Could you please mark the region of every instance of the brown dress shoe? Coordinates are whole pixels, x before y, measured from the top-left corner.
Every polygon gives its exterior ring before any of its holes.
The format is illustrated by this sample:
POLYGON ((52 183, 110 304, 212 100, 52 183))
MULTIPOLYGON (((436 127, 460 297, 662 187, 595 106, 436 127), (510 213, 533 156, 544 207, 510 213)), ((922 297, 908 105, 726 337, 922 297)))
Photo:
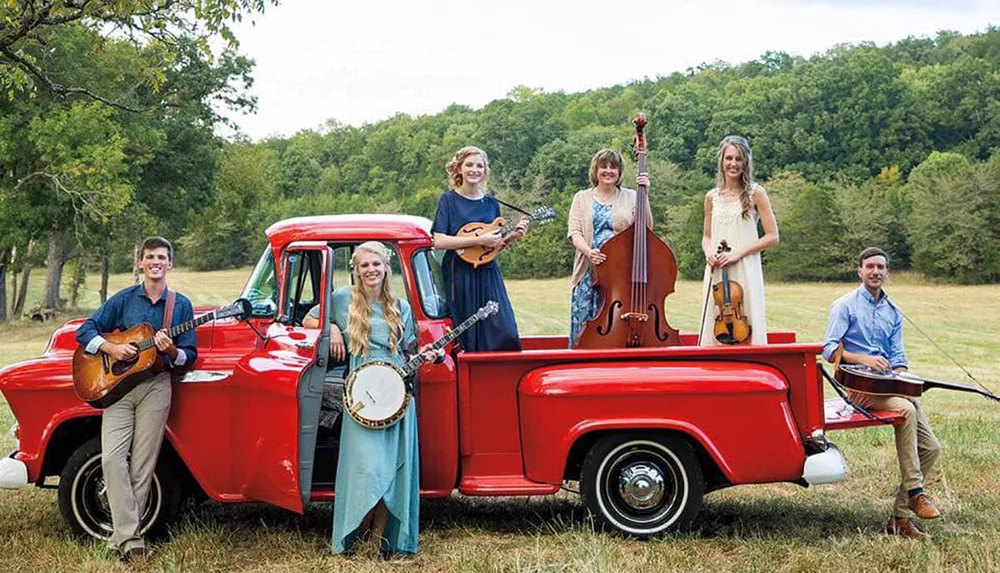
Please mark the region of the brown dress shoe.
POLYGON ((924 493, 921 493, 909 498, 908 507, 919 517, 923 519, 932 519, 940 517, 941 514, 929 497, 924 493))
POLYGON ((886 527, 886 533, 893 535, 901 535, 909 538, 918 539, 931 539, 930 535, 920 530, 917 526, 916 522, 909 518, 903 517, 890 517, 886 527))
POLYGON ((148 553, 145 547, 134 547, 127 550, 122 553, 122 559, 126 564, 133 565, 138 565, 140 566, 146 563, 148 558, 148 553))

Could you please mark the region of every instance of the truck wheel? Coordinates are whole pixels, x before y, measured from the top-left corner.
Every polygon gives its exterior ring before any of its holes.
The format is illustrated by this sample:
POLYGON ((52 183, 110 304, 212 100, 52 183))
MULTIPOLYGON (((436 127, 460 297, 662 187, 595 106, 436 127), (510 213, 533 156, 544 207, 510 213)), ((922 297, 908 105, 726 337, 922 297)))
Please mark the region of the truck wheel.
MULTIPOLYGON (((95 437, 79 447, 68 460, 60 476, 58 496, 60 509, 63 519, 76 535, 93 537, 102 540, 108 539, 113 532, 112 520, 102 471, 100 437, 95 437)), ((155 537, 166 533, 166 527, 178 514, 182 499, 182 492, 179 481, 167 462, 159 459, 150 491, 148 504, 141 519, 140 535, 155 537)))
POLYGON ((704 483, 700 466, 689 443, 679 437, 669 436, 650 437, 637 434, 619 434, 600 439, 585 456, 581 471, 581 495, 599 528, 643 539, 659 536, 666 532, 688 526, 699 510, 704 493, 704 483))

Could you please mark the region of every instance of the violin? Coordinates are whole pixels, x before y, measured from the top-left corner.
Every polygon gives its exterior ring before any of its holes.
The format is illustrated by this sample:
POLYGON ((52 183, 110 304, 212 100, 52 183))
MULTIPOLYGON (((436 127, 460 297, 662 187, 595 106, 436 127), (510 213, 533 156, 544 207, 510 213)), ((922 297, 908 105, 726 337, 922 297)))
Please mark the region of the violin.
MULTIPOLYGON (((745 315, 742 314, 741 307, 743 299, 743 289, 740 284, 728 278, 728 265, 722 268, 722 280, 712 286, 713 299, 719 310, 714 326, 714 337, 722 344, 739 344, 748 340, 751 335, 751 327, 745 315)), ((726 240, 722 240, 716 251, 720 253, 732 251, 726 240)))
MULTIPOLYGON (((648 188, 639 184, 636 196, 634 224, 610 238, 600 249, 608 257, 604 263, 593 267, 593 288, 599 292, 601 308, 595 318, 584 323, 577 344, 577 348, 604 349, 671 346, 680 344, 679 332, 667 323, 664 308, 666 296, 673 292, 677 273, 677 263, 673 251, 647 226, 648 188)), ((646 172, 646 157, 645 114, 639 114, 634 121, 635 129, 634 149, 637 159, 639 173, 646 172)))

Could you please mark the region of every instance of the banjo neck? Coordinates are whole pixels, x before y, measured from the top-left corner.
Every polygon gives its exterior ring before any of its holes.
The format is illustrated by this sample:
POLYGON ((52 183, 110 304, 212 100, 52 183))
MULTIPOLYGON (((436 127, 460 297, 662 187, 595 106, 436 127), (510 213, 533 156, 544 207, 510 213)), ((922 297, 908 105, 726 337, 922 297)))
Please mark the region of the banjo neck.
MULTIPOLYGON (((451 342, 456 339, 464 332, 484 317, 477 312, 449 332, 432 343, 431 348, 436 351, 441 349, 451 342)), ((418 368, 427 362, 422 354, 418 354, 409 360, 403 367, 404 376, 409 376, 416 372, 418 368)))

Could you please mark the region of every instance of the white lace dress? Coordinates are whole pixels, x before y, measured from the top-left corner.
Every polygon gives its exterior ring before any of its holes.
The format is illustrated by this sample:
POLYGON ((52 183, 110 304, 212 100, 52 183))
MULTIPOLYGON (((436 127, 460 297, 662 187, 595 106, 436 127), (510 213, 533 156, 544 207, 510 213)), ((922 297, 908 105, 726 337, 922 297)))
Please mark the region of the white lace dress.
MULTIPOLYGON (((743 290, 742 314, 746 316, 751 326, 751 344, 766 344, 765 297, 760 252, 743 257, 729 268, 729 280, 738 282, 743 290)), ((750 244, 758 240, 757 224, 759 217, 756 207, 752 207, 748 218, 742 218, 742 206, 739 199, 728 200, 720 196, 717 188, 707 193, 712 202, 712 216, 711 243, 715 249, 724 238, 732 249, 750 244)), ((702 324, 699 341, 701 345, 720 345, 714 336, 714 323, 719 310, 710 295, 706 297, 711 285, 721 280, 721 269, 713 269, 706 265, 703 284, 702 324)), ((751 204, 756 187, 754 182, 750 190, 751 204)))

